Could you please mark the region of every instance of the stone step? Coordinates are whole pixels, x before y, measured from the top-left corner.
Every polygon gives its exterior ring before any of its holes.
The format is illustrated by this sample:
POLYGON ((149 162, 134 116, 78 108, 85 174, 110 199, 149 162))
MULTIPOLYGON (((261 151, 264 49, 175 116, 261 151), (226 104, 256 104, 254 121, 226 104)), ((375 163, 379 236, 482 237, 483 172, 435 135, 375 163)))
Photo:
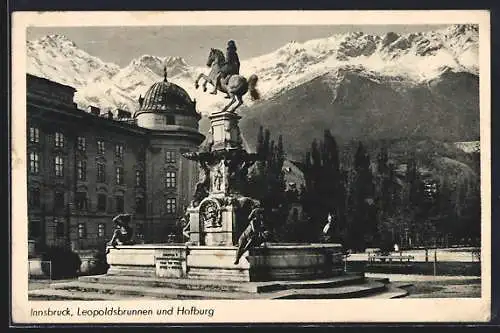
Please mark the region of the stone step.
POLYGON ((28 291, 28 296, 29 300, 87 300, 85 301, 94 300, 114 300, 143 299, 143 297, 131 296, 123 295, 109 294, 98 292, 91 292, 85 291, 85 292, 70 290, 59 289, 50 288, 38 289, 28 291))
POLYGON ((333 287, 296 289, 290 289, 258 293, 215 291, 191 290, 160 287, 149 287, 137 285, 114 285, 107 283, 88 283, 80 281, 74 281, 65 283, 56 283, 51 285, 51 289, 47 289, 41 294, 39 290, 29 293, 31 297, 51 296, 66 299, 106 299, 137 298, 148 299, 152 298, 165 299, 316 299, 314 298, 333 299, 365 297, 371 295, 387 290, 385 284, 377 281, 368 281, 363 283, 333 287))
POLYGON ((386 285, 387 289, 385 291, 371 295, 370 295, 365 298, 382 299, 389 299, 402 298, 408 296, 408 291, 405 290, 398 286, 392 285, 393 284, 390 284, 386 285))
POLYGON ((62 290, 80 292, 103 293, 115 295, 121 295, 152 298, 175 299, 244 299, 249 298, 250 293, 236 292, 220 292, 214 291, 192 290, 162 287, 151 287, 136 285, 124 285, 122 284, 114 285, 107 283, 88 283, 80 281, 76 281, 72 282, 52 284, 50 288, 62 290))
POLYGON ((332 288, 301 289, 294 289, 279 291, 272 293, 269 298, 276 299, 336 299, 359 298, 383 292, 387 290, 384 283, 373 281, 372 281, 357 285, 351 285, 332 288))
POLYGON ((80 282, 120 285, 129 285, 149 287, 163 287, 188 290, 219 291, 258 293, 268 292, 276 290, 295 289, 321 288, 363 283, 365 276, 361 273, 350 273, 344 275, 321 279, 297 281, 279 281, 257 282, 242 282, 196 279, 186 279, 164 278, 130 276, 110 275, 83 276, 79 278, 80 282))

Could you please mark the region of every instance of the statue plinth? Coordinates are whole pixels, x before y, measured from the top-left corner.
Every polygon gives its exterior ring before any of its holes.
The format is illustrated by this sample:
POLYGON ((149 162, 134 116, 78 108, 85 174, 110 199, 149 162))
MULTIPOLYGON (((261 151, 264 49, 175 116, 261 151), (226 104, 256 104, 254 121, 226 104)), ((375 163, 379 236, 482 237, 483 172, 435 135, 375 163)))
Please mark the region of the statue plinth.
POLYGON ((242 141, 238 123, 241 118, 239 115, 231 112, 217 112, 210 115, 209 118, 211 122, 211 131, 213 142, 212 150, 230 150, 234 149, 239 150, 243 149, 242 146, 242 141))

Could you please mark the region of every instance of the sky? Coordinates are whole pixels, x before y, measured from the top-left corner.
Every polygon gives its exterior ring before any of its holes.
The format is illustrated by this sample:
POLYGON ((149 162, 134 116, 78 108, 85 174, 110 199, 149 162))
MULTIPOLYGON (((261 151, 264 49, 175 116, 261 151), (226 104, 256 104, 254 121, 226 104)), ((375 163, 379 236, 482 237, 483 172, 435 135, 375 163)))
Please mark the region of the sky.
POLYGON ((50 34, 64 35, 71 40, 81 49, 92 55, 97 57, 106 62, 112 62, 124 68, 132 60, 146 54, 158 56, 182 56, 188 64, 196 66, 205 66, 210 48, 225 49, 228 40, 232 39, 236 41, 239 56, 241 60, 258 56, 269 53, 291 41, 304 42, 311 39, 325 38, 338 33, 360 31, 370 34, 384 34, 391 31, 401 33, 425 31, 439 29, 446 26, 440 25, 375 25, 371 26, 333 25, 326 26, 322 25, 302 26, 187 26, 107 27, 30 27, 27 31, 27 39, 32 40, 40 38, 50 34))

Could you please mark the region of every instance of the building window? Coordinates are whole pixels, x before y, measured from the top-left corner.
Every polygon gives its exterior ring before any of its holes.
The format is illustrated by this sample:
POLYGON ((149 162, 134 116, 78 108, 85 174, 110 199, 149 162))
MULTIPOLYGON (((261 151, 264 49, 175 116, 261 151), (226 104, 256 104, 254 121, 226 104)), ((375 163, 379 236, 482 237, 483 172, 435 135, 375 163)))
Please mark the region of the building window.
POLYGON ((105 164, 101 163, 97 163, 97 182, 105 182, 106 179, 105 174, 105 164))
POLYGON ((105 144, 103 140, 98 140, 97 142, 98 154, 103 155, 105 154, 105 144))
POLYGON ((145 213, 145 207, 146 209, 145 202, 144 198, 140 197, 137 197, 136 200, 136 213, 143 214, 145 213))
POLYGON ((165 187, 169 188, 173 188, 176 187, 176 173, 172 171, 168 171, 170 172, 166 172, 165 179, 165 187))
POLYGON ((176 199, 174 198, 170 198, 166 199, 166 213, 169 214, 174 214, 176 211, 176 199))
POLYGON ((107 197, 105 194, 98 194, 97 199, 97 209, 99 212, 103 212, 106 211, 107 197))
POLYGON ((79 151, 84 152, 86 151, 86 138, 84 137, 78 137, 77 140, 77 147, 79 151))
POLYGON ((32 143, 39 143, 40 137, 39 133, 39 129, 35 127, 30 127, 29 132, 29 141, 32 143))
POLYGON ((56 237, 60 238, 63 237, 64 237, 65 233, 64 223, 63 222, 56 219, 54 221, 56 229, 56 237))
POLYGON ((79 239, 83 239, 86 238, 86 227, 85 223, 79 223, 78 226, 78 235, 79 239))
POLYGON ((176 161, 176 152, 174 151, 166 151, 165 154, 165 163, 175 163, 176 161))
POLYGON ((123 167, 117 167, 116 170, 116 184, 121 185, 125 182, 124 181, 123 176, 124 178, 124 172, 123 167))
POLYGON ((171 115, 167 115, 166 118, 166 124, 169 125, 175 125, 175 117, 171 115))
POLYGON ((55 147, 59 147, 60 148, 64 147, 64 135, 62 133, 58 132, 56 132, 55 135, 55 139, 54 144, 55 142, 55 147))
POLYGON ((58 177, 63 177, 64 175, 64 161, 62 156, 56 156, 54 159, 54 166, 55 176, 58 177))
POLYGON ((98 237, 100 238, 104 238, 106 235, 105 225, 104 223, 100 223, 99 225, 98 223, 98 237))
POLYGON ((136 170, 136 182, 135 182, 137 187, 139 187, 143 186, 144 182, 144 176, 142 171, 140 170, 136 170))
POLYGON ((82 181, 86 181, 86 161, 80 160, 77 163, 77 174, 78 180, 82 181))
POLYGON ((122 160, 123 158, 124 152, 124 148, 122 144, 116 144, 115 149, 115 157, 118 159, 122 160))
POLYGON ((33 174, 39 174, 40 163, 39 158, 39 154, 36 152, 30 152, 30 173, 33 174))
POLYGON ((41 233, 41 224, 39 220, 30 220, 29 223, 28 234, 29 232, 29 238, 36 238, 40 237, 41 233))
POLYGON ((136 231, 135 233, 138 238, 143 238, 144 236, 144 224, 142 223, 140 223, 136 225, 136 231))
POLYGON ((37 188, 33 188, 35 189, 30 189, 29 196, 29 203, 30 207, 35 208, 41 207, 40 206, 40 190, 37 188))
POLYGON ((64 193, 60 191, 56 191, 54 195, 54 208, 57 209, 62 209, 66 206, 65 205, 64 193))
POLYGON ((75 204, 77 209, 80 210, 84 210, 88 208, 88 204, 87 195, 85 192, 76 192, 75 195, 75 204))
POLYGON ((124 197, 121 195, 117 195, 116 197, 115 195, 116 207, 116 212, 119 213, 123 213, 124 211, 124 197))

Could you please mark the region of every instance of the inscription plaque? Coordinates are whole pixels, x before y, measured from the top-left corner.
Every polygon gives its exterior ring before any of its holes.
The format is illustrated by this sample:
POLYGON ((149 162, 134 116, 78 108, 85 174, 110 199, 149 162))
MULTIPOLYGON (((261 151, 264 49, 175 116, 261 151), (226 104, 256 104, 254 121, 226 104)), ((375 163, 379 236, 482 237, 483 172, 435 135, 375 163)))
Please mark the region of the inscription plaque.
POLYGON ((155 260, 156 272, 157 277, 178 278, 182 278, 186 276, 186 272, 187 268, 186 263, 186 248, 172 248, 170 249, 164 249, 158 250, 155 256, 155 260))

